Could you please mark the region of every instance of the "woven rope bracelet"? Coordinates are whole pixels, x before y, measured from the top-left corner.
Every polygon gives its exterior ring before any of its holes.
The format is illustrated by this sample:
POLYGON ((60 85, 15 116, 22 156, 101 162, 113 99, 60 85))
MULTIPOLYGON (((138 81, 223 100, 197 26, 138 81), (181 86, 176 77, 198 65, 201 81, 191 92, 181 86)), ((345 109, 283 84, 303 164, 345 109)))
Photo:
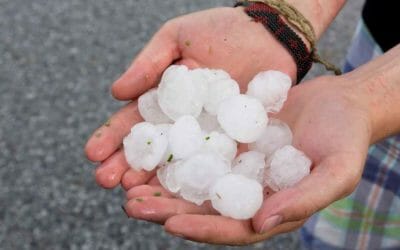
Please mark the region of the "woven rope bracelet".
POLYGON ((249 3, 239 2, 234 6, 245 6, 245 11, 254 21, 262 23, 266 29, 268 29, 274 36, 288 51, 292 56, 297 66, 297 84, 303 78, 310 69, 312 65, 312 59, 311 54, 308 50, 302 39, 290 28, 280 16, 278 11, 271 7, 265 4, 261 3, 249 3))

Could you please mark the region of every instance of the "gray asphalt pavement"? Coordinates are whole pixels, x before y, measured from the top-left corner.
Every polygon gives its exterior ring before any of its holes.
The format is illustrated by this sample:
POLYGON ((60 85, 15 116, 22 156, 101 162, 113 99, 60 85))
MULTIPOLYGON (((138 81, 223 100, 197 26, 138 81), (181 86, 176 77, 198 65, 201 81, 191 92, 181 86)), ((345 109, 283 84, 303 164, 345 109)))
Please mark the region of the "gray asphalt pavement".
MULTIPOLYGON (((238 249, 194 243, 166 235, 160 226, 141 221, 127 220, 120 207, 124 200, 121 189, 103 190, 96 186, 92 174, 95 167, 85 159, 82 148, 91 131, 104 122, 108 116, 122 105, 112 99, 109 93, 110 84, 126 67, 134 56, 164 21, 176 15, 224 4, 229 5, 233 1, 185 0, 144 1, 130 0, 111 1, 99 0, 0 0, 0 244, 0 249, 183 249, 238 249)), ((359 15, 362 0, 354 0, 349 3, 323 39, 320 48, 323 55, 337 63, 341 63, 359 15)), ((269 241, 239 249, 299 249, 298 233, 281 235, 269 241)), ((312 76, 323 72, 321 66, 312 70, 312 76)))

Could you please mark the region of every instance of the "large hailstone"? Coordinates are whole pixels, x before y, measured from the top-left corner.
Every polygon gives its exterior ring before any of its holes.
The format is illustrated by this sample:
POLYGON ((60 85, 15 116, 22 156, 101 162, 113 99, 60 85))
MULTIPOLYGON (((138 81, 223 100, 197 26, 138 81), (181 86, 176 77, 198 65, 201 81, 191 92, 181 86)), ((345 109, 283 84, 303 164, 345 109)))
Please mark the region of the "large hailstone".
POLYGON ((178 165, 182 163, 181 161, 177 161, 172 163, 166 164, 160 167, 157 171, 157 176, 160 183, 164 188, 173 193, 177 193, 179 191, 180 187, 175 177, 175 172, 178 165))
POLYGON ((162 133, 162 131, 155 126, 150 123, 146 122, 141 122, 132 127, 130 134, 123 139, 124 151, 125 157, 129 165, 133 168, 138 171, 143 169, 149 171, 153 170, 160 162, 164 155, 168 145, 168 139, 166 135, 162 133))
POLYGON ((287 98, 288 92, 292 84, 291 80, 289 76, 279 71, 270 70, 258 74, 252 79, 248 85, 247 95, 253 96, 261 101, 268 112, 279 112, 287 98))
POLYGON ((275 152, 267 162, 267 167, 264 174, 264 186, 268 186, 275 191, 278 191, 292 186, 299 182, 301 179, 310 174, 310 168, 312 163, 310 159, 301 151, 297 149, 290 145, 286 145, 275 152))
POLYGON ((232 139, 226 135, 225 134, 214 131, 209 134, 205 136, 204 141, 203 149, 206 151, 210 151, 218 153, 226 159, 230 161, 232 161, 236 155, 237 151, 237 143, 232 139))
POLYGON ((158 103, 158 99, 157 90, 158 89, 154 88, 141 95, 138 99, 138 106, 139 112, 145 121, 155 124, 167 123, 172 122, 172 120, 164 114, 160 107, 158 103))
POLYGON ((236 158, 233 164, 232 171, 232 173, 242 175, 248 178, 256 180, 261 184, 263 183, 264 171, 266 163, 265 162, 265 155, 262 153, 254 151, 249 151, 241 154, 236 158))
POLYGON ((179 194, 186 200, 196 203, 197 205, 201 205, 204 201, 209 199, 209 189, 215 182, 219 178, 225 175, 231 171, 229 162, 227 161, 217 153, 207 152, 196 154, 186 159, 180 164, 177 167, 175 171, 175 177, 180 188, 179 194))
POLYGON ((203 134, 199 124, 195 118, 191 116, 183 116, 174 123, 169 130, 168 136, 169 144, 169 148, 172 154, 174 159, 183 159, 191 155, 200 149, 204 141, 203 134))
POLYGON ((233 174, 228 174, 221 178, 214 184, 210 190, 210 193, 212 205, 216 210, 224 216, 228 216, 235 219, 242 220, 248 219, 253 217, 262 205, 263 199, 263 188, 258 182, 241 175, 233 174))
POLYGON ((218 111, 217 118, 221 126, 230 137, 242 143, 250 143, 256 141, 261 135, 267 126, 268 118, 265 110, 261 102, 254 98, 244 95, 237 95, 224 100, 220 105, 218 111))
POLYGON ((264 153, 268 159, 276 150, 286 145, 292 145, 292 133, 288 125, 281 121, 277 119, 270 119, 268 125, 259 139, 253 143, 249 144, 249 149, 254 151, 258 151, 264 153))
POLYGON ((161 79, 158 89, 158 102, 163 112, 171 119, 176 120, 182 116, 189 115, 196 117, 200 116, 207 93, 207 83, 201 80, 201 78, 191 73, 186 66, 181 66, 173 65, 166 69, 161 79))

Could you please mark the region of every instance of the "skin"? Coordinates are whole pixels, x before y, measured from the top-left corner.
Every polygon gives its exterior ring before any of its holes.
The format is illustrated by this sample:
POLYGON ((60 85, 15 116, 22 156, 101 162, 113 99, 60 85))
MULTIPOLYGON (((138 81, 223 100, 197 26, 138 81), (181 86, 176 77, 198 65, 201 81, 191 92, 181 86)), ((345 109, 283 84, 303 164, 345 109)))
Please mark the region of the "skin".
MULTIPOLYGON (((274 194, 270 192, 266 197, 262 207, 252 220, 238 221, 220 216, 206 203, 200 206, 175 198, 162 188, 152 172, 137 171, 130 169, 120 148, 123 137, 129 133, 131 127, 136 123, 142 121, 137 109, 137 103, 133 101, 112 116, 109 125, 100 127, 89 140, 85 148, 88 159, 100 163, 96 170, 96 180, 101 187, 112 188, 120 184, 128 191, 127 195, 128 201, 125 206, 128 216, 164 224, 165 229, 172 234, 197 241, 220 244, 242 245, 266 239, 274 235, 296 229, 301 226, 309 216, 333 202, 351 193, 360 179, 368 147, 372 143, 400 130, 400 112, 392 108, 400 106, 399 68, 400 48, 396 49, 382 58, 352 73, 338 77, 321 77, 295 87, 290 92, 288 100, 278 118, 288 123, 294 133, 294 145, 305 152, 314 162, 312 174, 304 179, 296 186, 274 194), (278 225, 266 225, 265 221, 275 215, 281 216, 278 225), (161 196, 153 195, 161 192, 161 196)), ((294 62, 286 50, 259 24, 252 22, 240 9, 220 8, 183 16, 168 22, 157 33, 124 74, 114 84, 112 88, 113 95, 119 100, 133 100, 148 89, 156 85, 164 69, 173 62, 186 65, 192 68, 199 67, 222 68, 229 72, 239 83, 242 90, 246 90, 246 83, 259 71, 274 69, 287 73, 294 79, 296 70, 294 62), (248 37, 252 38, 250 43, 248 37)))

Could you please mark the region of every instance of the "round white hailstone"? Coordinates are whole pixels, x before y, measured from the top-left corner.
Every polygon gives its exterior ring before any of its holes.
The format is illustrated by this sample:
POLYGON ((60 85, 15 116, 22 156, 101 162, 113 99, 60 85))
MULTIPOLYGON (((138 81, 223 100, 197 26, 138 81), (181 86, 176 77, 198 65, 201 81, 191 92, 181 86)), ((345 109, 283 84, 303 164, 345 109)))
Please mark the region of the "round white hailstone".
POLYGON ((263 183, 264 171, 266 163, 265 162, 265 155, 262 153, 254 151, 249 151, 241 154, 236 158, 233 164, 232 171, 232 173, 242 175, 248 178, 256 180, 261 184, 263 183))
POLYGON ((297 149, 290 145, 286 145, 276 151, 268 161, 267 163, 267 167, 264 174, 264 186, 268 186, 275 191, 278 191, 292 186, 299 182, 301 179, 310 174, 310 169, 312 162, 303 152, 297 149))
POLYGON ((226 135, 225 134, 214 131, 209 134, 205 136, 204 140, 203 149, 206 151, 210 151, 218 153, 223 157, 229 161, 231 161, 235 158, 237 151, 237 143, 232 139, 226 135))
POLYGON ((276 150, 286 145, 291 145, 293 136, 291 131, 288 125, 281 121, 277 119, 270 119, 267 127, 261 136, 256 142, 249 144, 249 149, 254 151, 258 151, 264 153, 268 159, 276 150))
POLYGON ((234 80, 229 78, 229 79, 225 78, 227 79, 222 79, 214 81, 209 83, 208 87, 208 91, 207 98, 204 105, 204 109, 209 113, 215 115, 217 114, 218 108, 222 101, 230 97, 239 95, 240 91, 238 83, 234 80))
POLYGON ((224 100, 219 107, 217 118, 224 131, 232 138, 242 143, 250 143, 256 141, 261 136, 267 125, 268 119, 267 114, 261 102, 254 98, 244 95, 237 95, 224 100))
POLYGON ((199 124, 200 124, 201 129, 207 132, 216 131, 221 130, 221 129, 216 116, 203 111, 199 116, 197 119, 199 124))
POLYGON ((242 220, 252 218, 262 205, 263 199, 263 188, 258 182, 241 175, 233 174, 229 174, 217 180, 210 190, 211 201, 214 208, 224 216, 227 216, 235 219, 242 220))
POLYGON ((204 141, 202 131, 197 121, 194 117, 190 116, 181 116, 170 129, 168 134, 169 146, 174 159, 183 159, 191 155, 200 149, 204 141))
POLYGON ((176 120, 180 117, 186 115, 191 115, 195 117, 198 117, 202 110, 207 93, 207 84, 200 77, 196 77, 190 72, 186 66, 171 65, 164 73, 162 77, 157 91, 158 95, 158 102, 163 112, 171 119, 176 120))
POLYGON ((145 121, 150 122, 154 124, 167 123, 172 122, 172 120, 164 114, 160 107, 158 103, 157 89, 153 88, 142 95, 138 98, 138 106, 139 112, 145 121))
POLYGON ((180 163, 181 165, 181 161, 177 161, 177 162, 172 163, 161 166, 157 171, 157 176, 160 183, 164 188, 173 193, 177 193, 179 191, 180 187, 178 184, 177 180, 175 178, 175 174, 176 168, 180 163))
POLYGON ((248 85, 248 89, 246 94, 250 95, 255 97, 261 101, 268 112, 279 112, 287 98, 288 92, 292 84, 292 82, 289 76, 279 71, 269 70, 271 71, 265 71, 258 74, 252 79, 248 85))
POLYGON ((168 144, 168 139, 166 135, 162 134, 160 130, 150 123, 146 122, 142 122, 137 124, 133 126, 129 135, 125 137, 123 141, 125 157, 130 166, 137 170, 145 169, 144 170, 150 171, 156 167, 160 162, 167 148, 168 144))
POLYGON ((209 199, 209 190, 216 180, 230 172, 230 166, 228 161, 227 161, 217 153, 207 152, 203 152, 194 155, 185 160, 180 164, 177 167, 175 171, 175 177, 180 187, 180 195, 186 200, 196 203, 197 205, 201 205, 205 200, 209 199))

